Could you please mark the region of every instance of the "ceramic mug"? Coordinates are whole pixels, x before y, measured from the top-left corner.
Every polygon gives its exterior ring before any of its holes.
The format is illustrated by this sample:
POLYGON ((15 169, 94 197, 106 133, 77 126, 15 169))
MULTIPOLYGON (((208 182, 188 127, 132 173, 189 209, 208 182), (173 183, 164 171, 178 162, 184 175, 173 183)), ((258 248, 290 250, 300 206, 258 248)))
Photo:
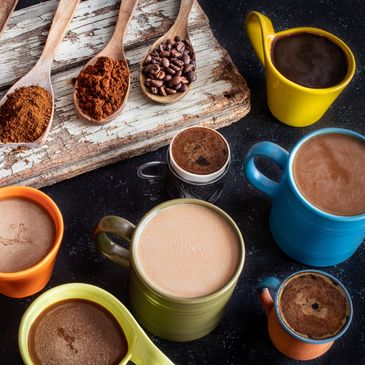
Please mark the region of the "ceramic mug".
POLYGON ((179 198, 194 198, 204 200, 214 204, 219 199, 222 193, 224 186, 231 159, 231 154, 229 145, 225 138, 218 132, 213 129, 205 127, 191 127, 181 131, 183 132, 195 128, 203 128, 211 130, 221 138, 225 142, 228 152, 227 159, 225 163, 219 170, 209 174, 196 174, 186 171, 179 166, 174 159, 172 152, 172 146, 175 139, 181 132, 175 135, 170 144, 167 153, 166 161, 152 161, 141 165, 137 171, 137 175, 143 179, 153 181, 164 180, 166 183, 166 189, 169 195, 172 199, 179 198), (152 173, 150 169, 155 169, 162 166, 164 170, 162 173, 152 173))
POLYGON ((120 325, 128 343, 128 352, 118 365, 124 365, 131 361, 137 364, 160 365, 174 365, 150 340, 129 312, 120 301, 108 292, 98 287, 92 285, 80 283, 71 283, 58 286, 47 291, 37 298, 29 307, 24 314, 21 321, 19 330, 18 341, 20 351, 23 361, 27 365, 33 365, 29 349, 29 333, 32 325, 43 311, 50 306, 62 301, 72 299, 81 299, 94 302, 106 309, 115 319, 120 325))
POLYGON ((55 234, 53 246, 47 255, 40 261, 33 266, 27 269, 21 271, 9 273, 0 273, 0 293, 10 297, 20 298, 32 295, 43 289, 50 279, 53 269, 57 254, 59 250, 63 236, 64 228, 63 218, 59 209, 52 199, 41 191, 30 187, 18 186, 0 187, 0 199, 17 198, 21 198, 29 200, 39 205, 44 208, 54 222, 55 230, 55 234))
POLYGON ((268 317, 268 330, 270 338, 275 347, 282 353, 288 357, 297 360, 310 360, 318 357, 327 352, 337 339, 341 337, 347 330, 352 320, 353 314, 353 307, 350 295, 344 286, 334 277, 324 272, 316 270, 305 270, 294 273, 281 282, 275 277, 266 277, 261 280, 257 286, 258 293, 260 301, 268 317), (340 286, 345 294, 349 305, 350 312, 347 321, 340 331, 334 336, 326 339, 316 340, 301 336, 289 328, 281 318, 278 308, 278 300, 280 297, 280 292, 290 278, 301 273, 318 273, 328 278, 333 282, 340 286), (268 289, 271 289, 277 293, 273 299, 268 289))
POLYGON ((350 49, 343 41, 332 34, 318 28, 304 27, 295 28, 275 33, 271 21, 265 16, 257 12, 250 12, 246 18, 246 27, 249 38, 260 61, 265 68, 266 78, 267 100, 268 106, 272 114, 280 121, 288 125, 296 127, 302 127, 310 125, 319 120, 333 102, 350 82, 354 74, 356 65, 354 57, 350 49), (294 35, 294 34, 311 33, 325 37, 342 49, 347 59, 348 68, 345 78, 338 84, 332 87, 326 88, 310 88, 302 86, 291 81, 285 77, 277 70, 272 61, 271 56, 271 50, 273 43, 278 37, 294 35))
POLYGON ((122 218, 114 216, 108 216, 101 219, 94 233, 94 238, 98 249, 101 253, 112 261, 123 266, 130 267, 130 281, 129 286, 131 306, 135 317, 142 326, 154 334, 165 339, 175 341, 191 341, 202 337, 211 332, 218 324, 223 313, 225 307, 233 292, 243 267, 245 251, 243 238, 238 227, 229 215, 219 208, 207 202, 195 199, 177 199, 160 204, 147 213, 136 226, 122 218), (160 292, 151 286, 141 270, 137 257, 138 238, 150 218, 165 208, 178 205, 179 204, 192 204, 202 206, 212 210, 220 215, 234 229, 240 248, 240 259, 235 273, 223 288, 209 295, 196 298, 182 298, 160 292), (130 242, 130 249, 128 250, 113 242, 106 233, 115 234, 130 242))
POLYGON ((290 154, 280 146, 271 142, 259 142, 252 147, 245 158, 245 173, 249 182, 272 199, 272 204, 269 218, 270 230, 277 244, 287 255, 304 264, 312 266, 329 266, 338 264, 346 260, 355 252, 362 242, 365 236, 365 214, 353 216, 340 216, 331 214, 317 208, 306 199, 295 184, 292 168, 295 156, 300 147, 311 138, 323 134, 334 133, 351 135, 365 142, 365 137, 353 131, 337 128, 326 128, 317 130, 305 136, 297 142, 290 154), (258 156, 267 157, 276 163, 284 171, 278 184, 264 175, 255 167, 254 159, 258 156))

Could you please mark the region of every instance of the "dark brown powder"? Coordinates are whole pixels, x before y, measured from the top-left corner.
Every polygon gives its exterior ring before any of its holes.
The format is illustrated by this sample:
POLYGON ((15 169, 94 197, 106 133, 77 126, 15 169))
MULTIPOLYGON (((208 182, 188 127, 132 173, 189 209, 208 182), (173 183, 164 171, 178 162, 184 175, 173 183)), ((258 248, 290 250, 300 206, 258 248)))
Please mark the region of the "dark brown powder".
POLYGON ((121 60, 116 60, 106 57, 100 57, 94 65, 87 66, 85 70, 81 71, 77 79, 77 93, 78 103, 83 112, 96 120, 101 120, 111 115, 120 108, 125 98, 128 86, 129 75, 129 71, 125 62, 121 60))
POLYGON ((49 124, 52 112, 52 98, 46 90, 39 86, 31 86, 18 88, 13 93, 9 95, 5 103, 0 108, 0 142, 5 143, 33 142, 41 136, 49 124))

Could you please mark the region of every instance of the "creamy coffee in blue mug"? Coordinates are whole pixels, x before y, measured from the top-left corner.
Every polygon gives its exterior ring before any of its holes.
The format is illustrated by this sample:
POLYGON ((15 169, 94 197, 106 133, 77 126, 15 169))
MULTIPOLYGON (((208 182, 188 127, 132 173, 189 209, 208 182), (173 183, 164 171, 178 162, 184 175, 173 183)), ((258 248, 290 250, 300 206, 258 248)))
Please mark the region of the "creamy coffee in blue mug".
POLYGON ((276 144, 267 141, 258 143, 251 148, 245 159, 245 173, 249 182, 273 199, 269 220, 271 232, 278 245, 287 255, 304 264, 314 266, 330 266, 343 262, 355 252, 365 237, 365 137, 353 131, 337 128, 326 128, 312 132, 301 139, 290 153, 276 144), (268 178, 256 168, 254 159, 259 156, 266 157, 274 161, 284 171, 278 183, 268 178))

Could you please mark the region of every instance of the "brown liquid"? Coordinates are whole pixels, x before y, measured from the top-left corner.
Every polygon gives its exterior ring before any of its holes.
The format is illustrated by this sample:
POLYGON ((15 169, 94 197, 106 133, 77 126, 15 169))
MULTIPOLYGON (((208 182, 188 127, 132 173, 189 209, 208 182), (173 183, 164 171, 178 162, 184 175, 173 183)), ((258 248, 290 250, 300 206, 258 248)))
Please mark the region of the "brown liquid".
POLYGON ((315 273, 303 273, 295 276, 286 283, 279 294, 279 312, 281 317, 285 324, 295 332, 303 337, 315 339, 323 339, 333 337, 343 328, 349 316, 350 307, 345 294, 341 287, 323 275, 315 273))
POLYGON ((187 298, 200 297, 210 294, 222 288, 236 272, 240 257, 240 252, 238 239, 231 225, 216 212, 208 208, 192 204, 180 204, 163 209, 150 219, 145 226, 138 240, 137 251, 138 262, 145 276, 154 288, 166 294, 187 298))
POLYGON ((54 244, 55 232, 54 222, 47 212, 39 205, 27 199, 15 198, 0 200, 0 272, 15 272, 27 269, 33 266, 43 259, 49 252, 54 244))
POLYGON ((172 155, 177 165, 182 169, 191 173, 203 175, 213 173, 221 169, 227 161, 228 157, 228 148, 223 138, 217 133, 209 129, 201 127, 184 130, 175 137, 172 147, 172 155))
POLYGON ((71 299, 59 302, 49 307, 41 313, 31 327, 29 337, 29 349, 33 363, 37 365, 46 365, 50 364, 57 365, 106 365, 117 364, 124 358, 128 351, 128 344, 122 329, 112 314, 101 306, 91 301, 79 299, 71 299))
POLYGON ((311 88, 328 88, 339 84, 346 76, 348 67, 346 57, 342 49, 325 37, 310 33, 299 33, 292 35, 279 37, 274 42, 272 48, 272 60, 274 65, 280 73, 290 80, 300 85, 311 88))
POLYGON ((351 216, 365 213, 365 142, 357 138, 348 135, 340 134, 323 134, 314 137, 303 144, 297 152, 293 162, 293 173, 295 182, 300 191, 306 199, 318 208, 332 214, 344 216, 351 216))

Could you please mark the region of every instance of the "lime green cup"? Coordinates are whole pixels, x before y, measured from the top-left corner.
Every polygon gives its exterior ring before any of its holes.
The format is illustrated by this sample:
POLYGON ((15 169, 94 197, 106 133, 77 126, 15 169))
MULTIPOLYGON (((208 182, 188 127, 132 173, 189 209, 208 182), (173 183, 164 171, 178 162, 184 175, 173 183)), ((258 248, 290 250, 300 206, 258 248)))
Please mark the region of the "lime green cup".
POLYGON ((136 226, 124 219, 116 216, 107 216, 101 219, 94 233, 94 240, 99 251, 110 260, 120 265, 130 268, 130 280, 129 284, 130 300, 133 313, 140 324, 149 331, 162 338, 173 341, 190 341, 203 337, 212 331, 218 324, 223 314, 225 307, 233 292, 243 268, 245 253, 244 241, 239 229, 230 216, 221 209, 210 203, 196 199, 176 199, 168 201, 157 206, 147 213, 136 226), (237 238, 240 256, 237 267, 232 277, 220 290, 205 296, 193 298, 186 298, 174 296, 160 292, 151 286, 141 269, 137 259, 137 251, 138 239, 146 224, 153 215, 166 208, 178 204, 192 204, 202 206, 212 210, 220 215, 232 228, 237 238), (129 242, 130 246, 129 250, 115 243, 108 237, 107 233, 114 234, 129 242))
POLYGON ((37 318, 45 309, 54 304, 61 301, 71 299, 82 299, 94 302, 103 307, 112 314, 121 327, 124 333, 128 343, 128 352, 119 365, 127 364, 130 361, 138 365, 174 365, 151 341, 133 317, 120 301, 108 292, 96 286, 80 283, 71 283, 58 286, 49 290, 37 298, 29 307, 24 314, 20 324, 18 339, 19 347, 23 362, 27 365, 33 365, 29 350, 29 333, 32 325, 37 318))

